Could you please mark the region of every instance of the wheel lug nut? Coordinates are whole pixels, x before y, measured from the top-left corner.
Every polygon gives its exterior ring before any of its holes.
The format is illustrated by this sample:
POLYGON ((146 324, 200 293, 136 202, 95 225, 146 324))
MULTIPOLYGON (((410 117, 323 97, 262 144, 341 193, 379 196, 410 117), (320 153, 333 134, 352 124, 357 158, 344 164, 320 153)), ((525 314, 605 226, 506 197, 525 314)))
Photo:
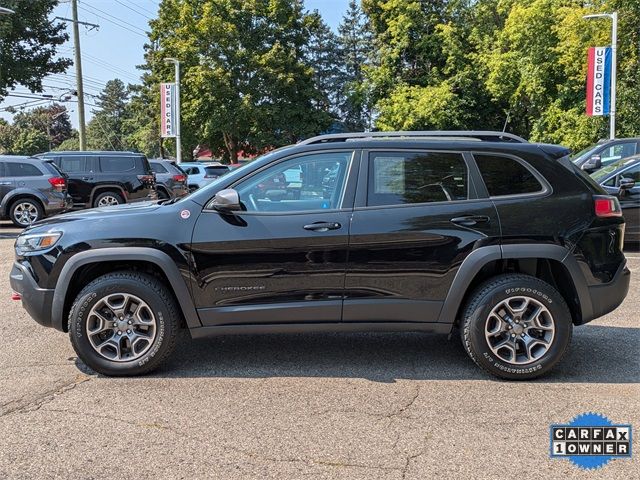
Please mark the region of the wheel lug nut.
POLYGON ((128 324, 131 325, 132 323, 131 319, 130 321, 129 319, 128 324))
POLYGON ((117 323, 114 322, 112 326, 115 327, 117 327, 117 323))
POLYGON ((127 331, 127 334, 131 334, 132 332, 129 328, 127 331))
POLYGON ((118 330, 117 334, 120 335, 122 335, 122 331, 118 330))
POLYGON ((517 335, 513 334, 511 336, 512 338, 516 338, 514 337, 517 335))

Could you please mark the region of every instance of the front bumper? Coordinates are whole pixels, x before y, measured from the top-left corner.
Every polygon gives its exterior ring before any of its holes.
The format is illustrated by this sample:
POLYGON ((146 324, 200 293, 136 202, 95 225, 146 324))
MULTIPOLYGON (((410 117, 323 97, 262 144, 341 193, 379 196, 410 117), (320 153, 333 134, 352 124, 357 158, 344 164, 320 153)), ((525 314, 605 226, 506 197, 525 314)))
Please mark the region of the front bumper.
POLYGON ((54 289, 43 289, 38 286, 33 276, 27 267, 15 261, 10 274, 10 284, 12 289, 16 292, 20 294, 23 307, 36 322, 47 327, 52 327, 51 309, 53 300, 54 293, 54 289))
POLYGON ((604 285, 589 286, 588 288, 592 306, 592 316, 587 321, 603 316, 617 308, 624 300, 628 293, 630 282, 630 272, 626 265, 626 262, 623 262, 618 269, 612 280, 604 285))

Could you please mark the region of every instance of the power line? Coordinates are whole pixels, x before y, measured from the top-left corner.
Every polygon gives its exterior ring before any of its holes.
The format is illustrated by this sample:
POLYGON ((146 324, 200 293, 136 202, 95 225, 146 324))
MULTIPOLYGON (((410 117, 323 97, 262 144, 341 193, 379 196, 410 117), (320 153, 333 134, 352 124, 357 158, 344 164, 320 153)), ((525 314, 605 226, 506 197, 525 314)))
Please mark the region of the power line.
POLYGON ((136 34, 145 38, 147 38, 146 32, 143 29, 112 15, 101 10, 96 7, 90 5, 82 6, 81 4, 80 8, 86 12, 111 23, 132 33, 136 34), (104 17, 93 11, 92 10, 99 12, 106 16, 111 18, 104 17), (88 10, 87 7, 89 7, 91 10, 88 10), (133 28, 128 28, 126 25, 133 28))
POLYGON ((149 20, 152 20, 152 18, 136 9, 131 6, 124 3, 119 0, 115 0, 116 2, 117 3, 139 15, 149 20))

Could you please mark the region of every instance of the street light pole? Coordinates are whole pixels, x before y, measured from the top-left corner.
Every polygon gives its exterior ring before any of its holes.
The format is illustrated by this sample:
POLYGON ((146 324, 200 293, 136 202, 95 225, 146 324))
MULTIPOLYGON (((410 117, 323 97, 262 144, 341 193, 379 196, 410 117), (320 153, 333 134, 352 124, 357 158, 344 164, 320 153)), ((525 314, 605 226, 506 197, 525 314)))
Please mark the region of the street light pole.
POLYGON ((74 59, 76 74, 76 86, 78 102, 78 121, 79 143, 79 150, 82 151, 86 150, 86 133, 84 101, 84 95, 83 78, 81 60, 80 43, 78 21, 77 0, 71 0, 72 14, 72 26, 74 42, 74 59))
POLYGON ((175 68, 175 99, 176 117, 175 121, 176 131, 176 161, 179 165, 181 162, 181 139, 180 108, 180 63, 178 59, 172 58, 166 58, 164 61, 168 63, 173 63, 175 68))
POLYGON ((612 20, 612 24, 611 39, 612 43, 611 50, 612 54, 611 75, 611 83, 610 116, 610 131, 609 135, 610 139, 615 139, 616 105, 617 81, 617 47, 618 25, 618 12, 614 12, 610 14, 606 13, 600 14, 592 14, 584 16, 585 19, 608 18, 612 20))

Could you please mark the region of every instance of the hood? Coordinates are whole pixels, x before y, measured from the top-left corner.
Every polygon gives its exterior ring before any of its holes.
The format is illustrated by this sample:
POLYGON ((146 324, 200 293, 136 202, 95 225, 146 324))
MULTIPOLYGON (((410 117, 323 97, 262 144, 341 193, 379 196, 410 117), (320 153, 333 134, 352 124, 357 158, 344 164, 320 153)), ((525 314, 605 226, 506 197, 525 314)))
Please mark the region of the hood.
POLYGON ((35 228, 44 227, 65 223, 86 220, 93 221, 115 217, 122 217, 132 215, 147 214, 162 207, 156 201, 146 201, 130 204, 126 204, 82 210, 72 212, 59 215, 36 222, 32 226, 25 230, 25 232, 35 228))

